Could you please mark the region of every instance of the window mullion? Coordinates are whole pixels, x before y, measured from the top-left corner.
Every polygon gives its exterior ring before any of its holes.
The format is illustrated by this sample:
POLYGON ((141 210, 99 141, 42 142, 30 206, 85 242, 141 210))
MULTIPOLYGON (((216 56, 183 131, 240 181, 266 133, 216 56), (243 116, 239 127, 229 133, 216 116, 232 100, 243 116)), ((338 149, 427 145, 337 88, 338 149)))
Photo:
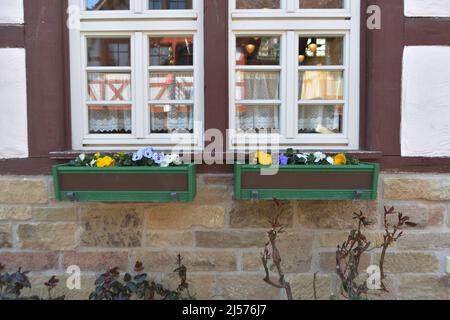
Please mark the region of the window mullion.
POLYGON ((146 69, 144 66, 144 60, 143 36, 143 32, 136 32, 134 36, 134 61, 132 62, 133 70, 133 78, 135 83, 133 111, 133 121, 134 127, 136 138, 143 139, 145 136, 144 120, 146 119, 144 114, 145 98, 145 94, 146 82, 144 77, 146 76, 146 69))
POLYGON ((297 97, 295 88, 297 87, 296 84, 297 79, 296 72, 298 63, 296 59, 294 59, 296 50, 296 42, 297 44, 295 33, 294 31, 288 31, 287 34, 287 42, 286 51, 284 55, 286 62, 285 61, 286 69, 286 95, 285 114, 286 124, 286 138, 291 139, 295 138, 296 134, 295 132, 295 128, 297 120, 294 116, 296 113, 297 97))

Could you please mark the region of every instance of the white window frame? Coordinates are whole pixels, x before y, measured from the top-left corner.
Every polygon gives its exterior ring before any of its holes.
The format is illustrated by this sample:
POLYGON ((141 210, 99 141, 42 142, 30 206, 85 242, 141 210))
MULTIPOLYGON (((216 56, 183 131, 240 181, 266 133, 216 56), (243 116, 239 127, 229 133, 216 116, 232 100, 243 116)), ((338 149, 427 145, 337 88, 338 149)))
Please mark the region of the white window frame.
MULTIPOLYGON (((148 0, 130 0, 130 10, 96 11, 86 11, 84 0, 69 0, 69 6, 80 8, 79 23, 80 29, 69 29, 70 53, 72 140, 72 149, 77 150, 133 150, 142 146, 153 146, 159 150, 167 150, 175 146, 181 148, 185 151, 198 151, 203 149, 204 109, 203 23, 203 0, 193 0, 193 10, 148 10, 148 0), (149 66, 149 37, 167 36, 169 35, 186 36, 193 37, 194 47, 194 60, 192 68, 180 66, 180 69, 194 69, 194 134, 150 134, 150 124, 148 79, 150 70, 157 68, 149 66), (87 70, 99 69, 108 70, 131 69, 132 79, 132 123, 133 133, 129 135, 98 135, 89 134, 88 126, 87 91, 87 70), (120 37, 122 36, 130 37, 131 47, 131 67, 105 67, 95 68, 87 66, 86 37, 120 37)), ((177 69, 177 67, 162 67, 161 70, 172 69, 177 69)), ((165 104, 165 100, 159 102, 165 104)))
MULTIPOLYGON (((236 9, 236 0, 229 0, 229 125, 230 131, 228 145, 230 151, 260 150, 260 145, 269 145, 272 150, 292 148, 303 150, 359 150, 360 106, 360 5, 360 0, 344 0, 344 9, 300 9, 298 0, 281 0, 281 9, 248 10, 236 9), (281 73, 280 94, 281 103, 280 110, 280 134, 265 135, 236 133, 235 71, 243 67, 236 65, 236 36, 263 36, 265 35, 280 35, 282 42, 280 56, 281 73), (333 66, 321 67, 314 67, 298 66, 298 43, 300 35, 344 36, 344 42, 344 109, 343 134, 298 134, 298 75, 300 69, 308 69, 341 70, 342 68, 333 66), (270 145, 276 140, 280 145, 270 145)), ((323 101, 327 104, 335 104, 339 101, 323 101)))

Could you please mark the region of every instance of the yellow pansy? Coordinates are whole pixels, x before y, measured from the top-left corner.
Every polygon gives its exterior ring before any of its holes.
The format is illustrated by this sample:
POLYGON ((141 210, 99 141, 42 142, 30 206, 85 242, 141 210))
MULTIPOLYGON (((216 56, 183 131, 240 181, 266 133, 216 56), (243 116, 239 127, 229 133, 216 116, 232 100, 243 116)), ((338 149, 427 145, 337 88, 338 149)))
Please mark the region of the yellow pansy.
POLYGON ((99 152, 94 155, 94 159, 99 159, 101 155, 100 154, 99 152))
POLYGON ((260 165, 272 165, 272 156, 270 154, 263 152, 258 152, 257 154, 258 158, 258 161, 260 165))
POLYGON ((115 160, 112 158, 108 156, 104 156, 106 157, 100 158, 98 159, 96 163, 97 167, 103 168, 104 167, 114 167, 115 165, 115 160))
POLYGON ((339 154, 334 157, 334 165, 346 165, 347 163, 347 159, 345 155, 343 154, 339 154))

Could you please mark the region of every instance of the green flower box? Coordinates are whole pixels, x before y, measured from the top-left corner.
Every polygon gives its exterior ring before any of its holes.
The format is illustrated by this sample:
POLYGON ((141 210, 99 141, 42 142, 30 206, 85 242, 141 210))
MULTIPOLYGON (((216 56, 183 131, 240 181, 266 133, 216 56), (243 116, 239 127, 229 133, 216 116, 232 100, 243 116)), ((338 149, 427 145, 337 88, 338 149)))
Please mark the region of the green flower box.
POLYGON ((340 166, 328 165, 290 165, 278 167, 278 173, 271 175, 262 175, 260 170, 264 169, 269 170, 269 166, 239 164, 235 164, 234 170, 235 178, 235 199, 242 200, 271 200, 275 199, 284 200, 376 200, 377 196, 379 169, 379 165, 372 163, 362 163, 358 165, 344 165, 340 166))
POLYGON ((53 174, 55 194, 56 199, 60 201, 101 202, 156 202, 160 203, 169 202, 192 202, 196 195, 196 168, 195 164, 184 165, 164 168, 160 167, 110 167, 106 168, 88 167, 77 167, 66 165, 55 165, 52 170, 53 174))

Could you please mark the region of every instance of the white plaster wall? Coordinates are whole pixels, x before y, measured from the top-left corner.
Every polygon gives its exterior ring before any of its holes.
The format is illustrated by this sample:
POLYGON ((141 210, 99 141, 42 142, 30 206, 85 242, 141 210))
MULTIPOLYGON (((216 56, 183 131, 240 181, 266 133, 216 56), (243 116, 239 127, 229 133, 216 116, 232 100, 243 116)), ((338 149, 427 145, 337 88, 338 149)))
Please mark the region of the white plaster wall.
POLYGON ((24 19, 23 0, 0 0, 0 23, 14 24, 23 23, 24 19))
POLYGON ((8 48, 10 49, 0 49, 0 159, 11 158, 24 158, 28 157, 27 109, 26 74, 25 49, 8 48))
POLYGON ((410 17, 450 17, 450 0, 404 0, 405 8, 405 16, 410 17))
POLYGON ((450 47, 428 46, 405 47, 403 61, 402 109, 401 141, 402 145, 402 156, 409 157, 450 157, 450 47))

